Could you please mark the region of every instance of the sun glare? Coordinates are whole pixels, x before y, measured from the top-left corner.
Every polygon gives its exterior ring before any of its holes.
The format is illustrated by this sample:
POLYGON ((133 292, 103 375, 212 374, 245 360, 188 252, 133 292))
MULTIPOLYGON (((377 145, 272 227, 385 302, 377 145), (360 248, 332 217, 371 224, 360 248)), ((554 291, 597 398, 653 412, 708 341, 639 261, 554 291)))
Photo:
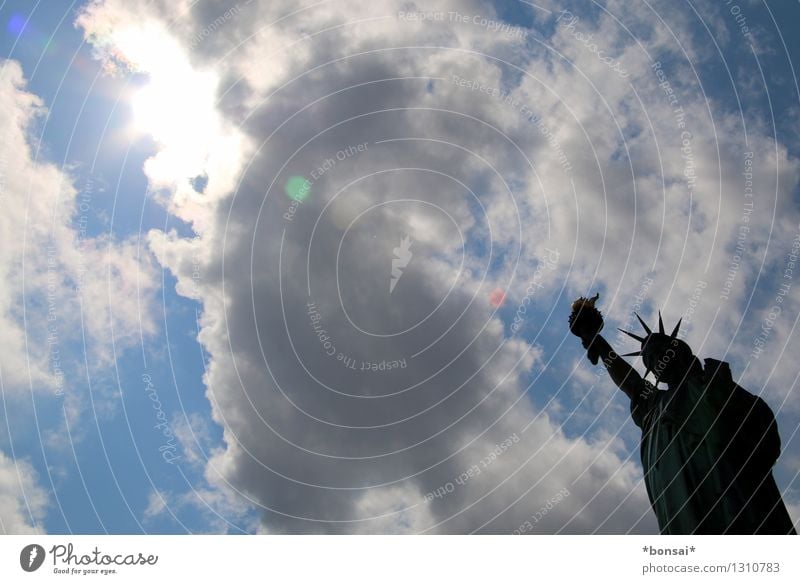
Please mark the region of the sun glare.
POLYGON ((149 136, 160 145, 159 153, 147 162, 146 169, 149 178, 159 184, 180 183, 190 177, 203 174, 211 151, 216 149, 219 141, 221 121, 215 106, 217 76, 210 72, 196 70, 179 44, 160 27, 134 26, 117 34, 117 58, 130 66, 133 70, 148 75, 148 82, 130 97, 132 120, 130 130, 134 136, 149 136))
POLYGON ((132 103, 136 131, 150 134, 156 141, 171 145, 177 142, 191 144, 208 132, 216 124, 214 101, 215 82, 210 74, 197 73, 188 67, 172 71, 151 74, 150 81, 133 96, 132 103))

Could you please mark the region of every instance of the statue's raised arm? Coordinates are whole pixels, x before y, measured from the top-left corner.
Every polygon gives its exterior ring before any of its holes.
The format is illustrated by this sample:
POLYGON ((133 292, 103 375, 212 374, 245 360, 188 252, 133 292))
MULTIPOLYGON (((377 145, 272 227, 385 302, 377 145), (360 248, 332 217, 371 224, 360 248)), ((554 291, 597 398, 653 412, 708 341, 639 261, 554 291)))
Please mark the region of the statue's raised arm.
POLYGON ((647 389, 642 376, 629 364, 622 357, 631 355, 620 356, 616 353, 608 342, 600 333, 604 325, 601 312, 594 306, 599 297, 599 293, 592 298, 581 297, 572 304, 572 312, 569 319, 570 331, 581 339, 583 347, 587 349, 590 361, 596 365, 598 360, 602 361, 612 380, 631 400, 635 400, 647 389))

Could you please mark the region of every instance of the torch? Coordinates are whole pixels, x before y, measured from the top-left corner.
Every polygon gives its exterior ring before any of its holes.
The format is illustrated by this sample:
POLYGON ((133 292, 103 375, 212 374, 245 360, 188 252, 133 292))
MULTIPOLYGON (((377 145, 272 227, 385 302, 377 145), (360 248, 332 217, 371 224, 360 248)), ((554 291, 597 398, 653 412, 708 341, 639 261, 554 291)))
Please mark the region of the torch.
POLYGON ((601 312, 594 306, 599 297, 599 292, 592 298, 581 297, 574 301, 572 305, 572 311, 568 319, 570 331, 575 335, 581 338, 583 347, 587 349, 589 358, 592 363, 596 365, 600 356, 597 351, 593 350, 592 342, 603 328, 604 324, 601 312))

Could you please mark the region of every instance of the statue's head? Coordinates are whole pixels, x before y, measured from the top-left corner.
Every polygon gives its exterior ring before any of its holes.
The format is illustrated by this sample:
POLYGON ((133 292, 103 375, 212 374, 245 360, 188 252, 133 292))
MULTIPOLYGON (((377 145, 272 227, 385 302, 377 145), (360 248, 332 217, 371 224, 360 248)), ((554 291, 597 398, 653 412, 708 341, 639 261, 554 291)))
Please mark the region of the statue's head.
POLYGON ((681 321, 679 321, 670 335, 665 334, 662 318, 659 311, 659 331, 654 334, 637 313, 637 318, 645 330, 646 336, 642 337, 620 329, 624 333, 641 342, 641 350, 622 356, 641 356, 647 369, 645 376, 652 371, 657 381, 672 385, 680 383, 696 364, 696 360, 689 345, 677 337, 681 321))

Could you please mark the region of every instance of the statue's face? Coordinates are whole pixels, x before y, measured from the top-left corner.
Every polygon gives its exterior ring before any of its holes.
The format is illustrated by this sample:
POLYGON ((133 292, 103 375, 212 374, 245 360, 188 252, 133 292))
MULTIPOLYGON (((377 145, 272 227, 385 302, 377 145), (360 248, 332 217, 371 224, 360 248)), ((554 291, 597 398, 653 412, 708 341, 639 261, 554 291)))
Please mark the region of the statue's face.
POLYGON ((653 372, 657 380, 669 384, 675 384, 680 382, 690 369, 693 357, 691 349, 686 343, 678 339, 674 339, 666 335, 658 333, 649 334, 643 345, 642 356, 645 366, 653 372))

